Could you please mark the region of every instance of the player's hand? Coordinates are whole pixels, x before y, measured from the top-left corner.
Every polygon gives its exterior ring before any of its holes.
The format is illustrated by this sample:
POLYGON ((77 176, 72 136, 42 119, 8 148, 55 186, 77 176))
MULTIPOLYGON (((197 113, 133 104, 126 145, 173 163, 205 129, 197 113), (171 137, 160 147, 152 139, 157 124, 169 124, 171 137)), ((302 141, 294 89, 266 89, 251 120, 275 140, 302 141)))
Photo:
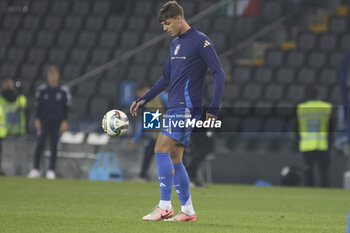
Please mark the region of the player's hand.
POLYGON ((40 131, 42 127, 41 125, 41 121, 37 118, 35 121, 35 129, 38 131, 40 131))
POLYGON ((134 140, 130 140, 129 145, 129 149, 132 150, 135 148, 135 144, 136 144, 134 140))
POLYGON ((68 124, 66 120, 64 122, 63 120, 60 126, 60 132, 63 132, 67 130, 68 126, 68 124))
POLYGON ((212 119, 210 120, 215 121, 217 120, 217 116, 213 114, 207 112, 206 115, 206 120, 212 119))
POLYGON ((137 117, 137 111, 145 102, 145 100, 142 100, 136 103, 136 101, 134 101, 130 107, 130 114, 135 117, 136 115, 137 117))

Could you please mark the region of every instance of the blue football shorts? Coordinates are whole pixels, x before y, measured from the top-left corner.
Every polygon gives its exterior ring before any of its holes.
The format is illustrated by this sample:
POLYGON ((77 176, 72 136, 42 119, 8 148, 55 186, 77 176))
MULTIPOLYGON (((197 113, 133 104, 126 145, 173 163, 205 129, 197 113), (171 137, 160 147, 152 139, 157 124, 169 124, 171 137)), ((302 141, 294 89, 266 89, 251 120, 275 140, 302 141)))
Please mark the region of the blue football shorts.
POLYGON ((201 112, 194 111, 188 108, 171 108, 173 109, 168 109, 163 119, 163 123, 161 133, 177 141, 179 145, 188 146, 189 142, 190 136, 193 130, 193 122, 199 120, 201 117, 201 112), (192 124, 188 122, 192 122, 192 124))

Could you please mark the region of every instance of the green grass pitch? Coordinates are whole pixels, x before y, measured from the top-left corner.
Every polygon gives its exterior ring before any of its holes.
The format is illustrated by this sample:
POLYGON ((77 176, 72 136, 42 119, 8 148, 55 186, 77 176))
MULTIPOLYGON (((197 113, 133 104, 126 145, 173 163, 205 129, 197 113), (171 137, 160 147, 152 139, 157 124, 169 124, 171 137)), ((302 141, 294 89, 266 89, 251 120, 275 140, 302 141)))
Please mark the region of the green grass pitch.
MULTIPOLYGON (((317 189, 273 187, 267 188, 248 186, 222 185, 211 185, 207 188, 197 188, 191 189, 193 202, 198 218, 196 223, 187 222, 181 223, 160 221, 156 222, 142 222, 141 217, 150 211, 157 204, 159 197, 159 186, 155 183, 109 182, 96 182, 81 180, 57 180, 53 181, 41 179, 35 180, 30 180, 23 178, 0 178, 0 233, 7 233, 24 232, 47 233, 62 232, 66 233, 91 232, 126 232, 159 232, 163 233, 174 232, 190 233, 197 232, 205 232, 264 233, 346 233, 347 214, 350 207, 350 191, 331 189, 317 189)), ((173 204, 177 213, 180 209, 180 204, 174 191, 173 196, 173 204)))

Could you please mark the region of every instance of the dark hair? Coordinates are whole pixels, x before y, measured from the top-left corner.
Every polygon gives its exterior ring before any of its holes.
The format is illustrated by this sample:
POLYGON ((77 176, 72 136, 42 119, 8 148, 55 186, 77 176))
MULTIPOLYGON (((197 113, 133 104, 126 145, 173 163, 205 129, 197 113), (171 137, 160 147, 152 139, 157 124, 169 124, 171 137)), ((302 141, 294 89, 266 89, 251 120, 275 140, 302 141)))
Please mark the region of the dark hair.
POLYGON ((159 11, 158 16, 158 18, 159 22, 163 22, 170 18, 174 18, 178 16, 180 16, 184 17, 184 11, 182 7, 175 1, 169 1, 163 5, 159 11))
POLYGON ((149 88, 149 85, 148 84, 143 82, 144 83, 138 83, 135 87, 135 91, 144 90, 142 89, 149 88))
POLYGON ((317 99, 318 99, 319 95, 319 92, 317 88, 315 87, 310 87, 306 89, 308 90, 307 91, 306 96, 308 100, 317 99))

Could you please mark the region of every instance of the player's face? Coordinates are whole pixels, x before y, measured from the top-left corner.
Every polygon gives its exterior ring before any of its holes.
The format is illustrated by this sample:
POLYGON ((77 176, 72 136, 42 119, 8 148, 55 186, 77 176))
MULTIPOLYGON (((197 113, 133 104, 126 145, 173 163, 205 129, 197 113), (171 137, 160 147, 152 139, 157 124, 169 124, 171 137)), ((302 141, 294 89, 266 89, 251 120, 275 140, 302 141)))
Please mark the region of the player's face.
POLYGON ((176 17, 178 18, 170 18, 162 22, 163 28, 163 30, 170 34, 169 35, 173 36, 177 36, 179 34, 181 27, 181 22, 180 17, 176 17))
POLYGON ((47 74, 47 78, 48 82, 51 87, 55 87, 58 86, 59 82, 59 73, 56 71, 48 71, 47 74))

